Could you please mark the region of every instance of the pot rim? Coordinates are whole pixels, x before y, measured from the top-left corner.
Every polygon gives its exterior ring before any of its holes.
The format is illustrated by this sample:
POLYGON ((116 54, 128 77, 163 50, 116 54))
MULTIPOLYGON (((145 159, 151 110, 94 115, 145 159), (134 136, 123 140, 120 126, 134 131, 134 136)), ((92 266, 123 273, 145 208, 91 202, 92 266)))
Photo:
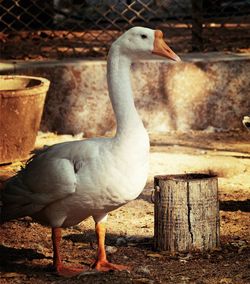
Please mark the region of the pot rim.
POLYGON ((0 90, 0 96, 5 97, 24 96, 32 96, 47 92, 49 88, 50 82, 49 80, 43 77, 32 76, 24 75, 0 75, 0 81, 3 80, 8 80, 18 78, 30 79, 33 80, 40 81, 40 84, 22 89, 10 90, 0 90))

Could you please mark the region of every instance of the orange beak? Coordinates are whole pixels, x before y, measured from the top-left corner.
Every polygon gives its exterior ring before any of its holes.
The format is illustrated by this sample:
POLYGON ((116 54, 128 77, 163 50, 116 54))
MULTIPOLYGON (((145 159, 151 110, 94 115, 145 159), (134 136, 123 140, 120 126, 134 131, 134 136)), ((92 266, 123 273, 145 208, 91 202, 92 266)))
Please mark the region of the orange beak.
POLYGON ((164 41, 163 39, 163 35, 162 31, 159 30, 155 30, 155 34, 154 45, 152 53, 157 55, 165 57, 175 61, 181 61, 180 57, 173 52, 170 48, 164 41))

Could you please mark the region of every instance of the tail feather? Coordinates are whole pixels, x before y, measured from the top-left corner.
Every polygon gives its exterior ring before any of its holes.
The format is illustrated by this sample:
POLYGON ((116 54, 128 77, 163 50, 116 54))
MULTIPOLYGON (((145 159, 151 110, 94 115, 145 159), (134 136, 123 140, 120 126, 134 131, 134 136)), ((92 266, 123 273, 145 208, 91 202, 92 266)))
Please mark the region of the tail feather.
POLYGON ((35 204, 32 201, 32 193, 28 189, 23 183, 20 175, 17 175, 12 178, 6 181, 2 190, 0 190, 0 223, 2 223, 18 218, 26 216, 30 216, 39 211, 44 207, 44 204, 35 204))
POLYGON ((36 212, 40 211, 43 208, 42 205, 36 205, 29 203, 31 204, 26 204, 21 206, 16 204, 10 204, 7 206, 2 207, 1 215, 1 219, 0 222, 2 223, 15 219, 23 217, 33 215, 35 211, 36 212))
POLYGON ((28 191, 15 185, 10 186, 12 187, 8 186, 7 185, 6 190, 3 190, 2 195, 2 199, 4 202, 4 204, 15 203, 20 204, 27 203, 29 199, 29 196, 28 191))

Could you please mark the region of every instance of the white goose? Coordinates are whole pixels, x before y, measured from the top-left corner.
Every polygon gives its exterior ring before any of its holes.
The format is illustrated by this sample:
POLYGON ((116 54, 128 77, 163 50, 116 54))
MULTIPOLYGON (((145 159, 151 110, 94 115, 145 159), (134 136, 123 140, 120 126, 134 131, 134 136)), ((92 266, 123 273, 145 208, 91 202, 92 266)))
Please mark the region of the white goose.
POLYGON ((105 223, 109 212, 136 198, 142 191, 145 185, 148 171, 149 145, 149 139, 146 131, 134 105, 130 80, 130 68, 132 60, 150 58, 154 54, 166 57, 176 61, 180 61, 179 57, 164 43, 162 31, 139 27, 134 27, 127 31, 114 42, 109 50, 107 77, 110 97, 117 121, 117 128, 116 135, 112 138, 97 138, 80 141, 61 143, 52 146, 34 155, 24 168, 13 177, 7 181, 1 193, 1 223, 18 217, 29 216, 40 223, 52 227, 53 257, 53 265, 59 275, 70 276, 83 272, 80 268, 63 266, 59 252, 59 247, 61 236, 61 228, 77 224, 91 215, 96 223, 96 231, 98 242, 98 250, 97 259, 93 266, 97 270, 102 271, 127 269, 127 267, 108 262, 105 251, 105 223))

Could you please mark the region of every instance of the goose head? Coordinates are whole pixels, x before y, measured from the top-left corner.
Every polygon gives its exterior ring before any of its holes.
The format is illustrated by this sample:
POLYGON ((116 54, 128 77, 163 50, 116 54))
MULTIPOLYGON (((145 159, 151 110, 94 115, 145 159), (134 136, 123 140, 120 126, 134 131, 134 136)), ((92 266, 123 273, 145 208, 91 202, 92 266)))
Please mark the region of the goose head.
POLYGON ((162 31, 141 27, 133 27, 127 31, 114 42, 113 47, 119 48, 119 53, 124 55, 132 60, 135 59, 145 59, 152 58, 152 55, 156 55, 164 57, 176 61, 181 61, 180 57, 174 53, 164 40, 162 31))

